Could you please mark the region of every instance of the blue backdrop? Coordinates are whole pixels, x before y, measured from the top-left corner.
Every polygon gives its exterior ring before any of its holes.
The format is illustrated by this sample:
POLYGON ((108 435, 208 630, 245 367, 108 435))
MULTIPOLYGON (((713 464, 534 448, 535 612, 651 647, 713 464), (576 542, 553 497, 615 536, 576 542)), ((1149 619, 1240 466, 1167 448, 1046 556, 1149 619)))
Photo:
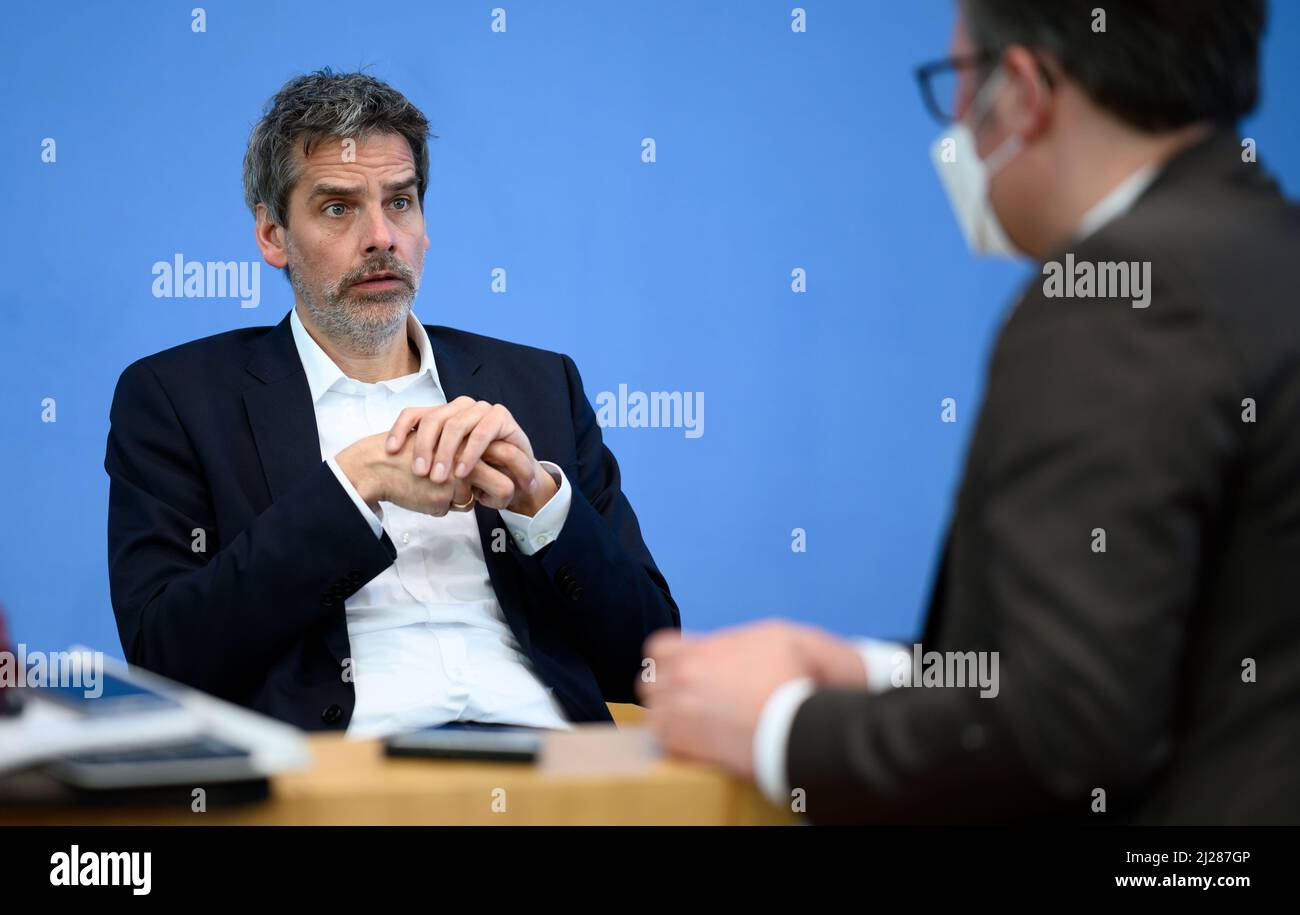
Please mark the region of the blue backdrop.
MULTIPOLYGON (((243 309, 236 298, 156 298, 151 292, 156 261, 259 261, 239 172, 247 134, 266 100, 291 75, 324 66, 367 70, 405 93, 428 114, 436 133, 426 211, 432 245, 416 310, 421 319, 562 351, 576 358, 590 399, 617 390, 705 392, 704 435, 689 439, 681 428, 607 428, 647 540, 681 605, 686 627, 705 630, 766 615, 789 615, 844 633, 910 635, 917 626, 980 394, 982 368, 998 319, 1027 269, 968 256, 927 158, 935 127, 923 112, 910 70, 948 50, 951 3, 806 0, 807 33, 791 31, 791 0, 575 2, 531 0, 413 3, 383 22, 379 6, 353 2, 205 2, 206 32, 193 32, 191 10, 203 0, 125 4, 46 2, 7 6, 1 78, 4 278, 0 324, 0 592, 17 640, 48 651, 79 641, 121 656, 107 590, 105 441, 109 403, 118 373, 135 358, 199 336, 281 320, 293 301, 287 282, 263 264, 259 307, 243 309), (940 422, 942 398, 957 399, 958 423, 940 422), (506 32, 491 30, 495 6, 507 9, 506 32), (491 272, 506 269, 506 293, 492 292, 491 272), (807 292, 791 291, 793 269, 806 270, 807 292), (806 552, 792 551, 792 529, 806 530, 806 552), (655 139, 656 162, 642 162, 643 138, 655 139)), ((1243 129, 1294 195, 1300 187, 1300 3, 1276 2, 1264 60, 1264 104, 1243 129)))

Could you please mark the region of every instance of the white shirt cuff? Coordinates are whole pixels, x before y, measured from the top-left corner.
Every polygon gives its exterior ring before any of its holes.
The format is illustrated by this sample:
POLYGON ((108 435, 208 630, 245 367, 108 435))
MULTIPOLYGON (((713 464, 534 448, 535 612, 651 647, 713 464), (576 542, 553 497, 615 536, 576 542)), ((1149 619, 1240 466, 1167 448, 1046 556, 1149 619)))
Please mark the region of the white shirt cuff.
MULTIPOLYGON (((816 690, 815 684, 809 677, 789 681, 776 689, 767 700, 761 712, 754 734, 753 753, 755 780, 760 790, 772 803, 783 806, 791 802, 791 787, 788 782, 788 743, 794 719, 800 707, 816 690)), ((911 655, 901 643, 860 637, 853 642, 861 654, 866 674, 866 689, 872 693, 884 692, 901 682, 909 682, 911 675, 911 655)))
POLYGON ((813 694, 815 687, 811 678, 799 678, 787 682, 776 689, 768 698, 761 713, 754 733, 753 752, 755 779, 758 788, 773 804, 784 806, 791 802, 791 787, 788 782, 787 765, 787 746, 794 718, 803 702, 813 694))
POLYGON ((509 532, 525 555, 531 556, 558 538, 567 517, 571 503, 571 487, 561 469, 551 462, 539 461, 540 465, 551 475, 558 488, 556 492, 536 514, 531 517, 505 509, 499 510, 509 532))
POLYGON ((348 477, 341 469, 334 458, 330 457, 325 460, 328 465, 365 519, 369 524, 377 539, 383 536, 382 520, 367 504, 361 497, 348 477))
POLYGON ((900 683, 910 682, 911 676, 912 657, 906 645, 896 642, 866 638, 860 638, 853 641, 861 655, 866 671, 866 685, 869 692, 876 693, 888 690, 900 683))

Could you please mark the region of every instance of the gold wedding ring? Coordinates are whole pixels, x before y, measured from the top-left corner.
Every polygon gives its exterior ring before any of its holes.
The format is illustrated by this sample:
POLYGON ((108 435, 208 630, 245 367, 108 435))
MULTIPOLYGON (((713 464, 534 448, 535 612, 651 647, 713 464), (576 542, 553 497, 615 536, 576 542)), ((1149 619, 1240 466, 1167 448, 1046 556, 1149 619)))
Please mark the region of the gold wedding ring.
POLYGON ((471 490, 470 497, 465 503, 461 504, 453 502, 451 507, 456 510, 461 511, 465 511, 472 507, 476 500, 476 496, 473 490, 471 490))

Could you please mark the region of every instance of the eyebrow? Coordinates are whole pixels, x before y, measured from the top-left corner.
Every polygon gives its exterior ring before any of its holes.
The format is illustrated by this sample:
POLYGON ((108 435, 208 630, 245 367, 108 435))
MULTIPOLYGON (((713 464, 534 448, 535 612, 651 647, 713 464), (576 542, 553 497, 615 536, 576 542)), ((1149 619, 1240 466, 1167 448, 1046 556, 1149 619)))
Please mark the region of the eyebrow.
MULTIPOLYGON (((361 195, 363 188, 359 186, 340 185, 327 183, 320 183, 315 186, 309 196, 309 201, 319 197, 333 197, 354 198, 361 195)), ((417 184, 417 178, 413 175, 406 178, 393 180, 382 185, 382 190, 386 193, 391 193, 412 188, 417 184)))

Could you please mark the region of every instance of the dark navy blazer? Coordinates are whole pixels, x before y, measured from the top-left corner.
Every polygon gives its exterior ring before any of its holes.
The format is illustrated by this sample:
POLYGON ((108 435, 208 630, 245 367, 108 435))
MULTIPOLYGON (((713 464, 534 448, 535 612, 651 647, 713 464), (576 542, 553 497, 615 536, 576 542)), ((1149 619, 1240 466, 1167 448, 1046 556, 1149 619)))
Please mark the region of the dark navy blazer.
MULTIPOLYGON (((108 531, 111 597, 127 661, 306 729, 346 728, 354 707, 354 687, 343 671, 350 652, 343 602, 391 564, 397 553, 386 532, 379 540, 321 457, 313 403, 287 318, 274 327, 236 330, 179 346, 132 363, 122 374, 113 399, 105 465, 111 480, 108 531)), ((505 405, 528 435, 538 457, 559 464, 573 487, 571 507, 559 538, 532 557, 520 553, 512 537, 492 533, 505 524, 496 510, 475 508, 493 589, 522 651, 573 721, 608 721, 606 702, 632 702, 646 636, 659 628, 680 626, 679 612, 645 544, 573 362, 567 356, 442 327, 426 327, 447 400, 463 395, 505 405)))

